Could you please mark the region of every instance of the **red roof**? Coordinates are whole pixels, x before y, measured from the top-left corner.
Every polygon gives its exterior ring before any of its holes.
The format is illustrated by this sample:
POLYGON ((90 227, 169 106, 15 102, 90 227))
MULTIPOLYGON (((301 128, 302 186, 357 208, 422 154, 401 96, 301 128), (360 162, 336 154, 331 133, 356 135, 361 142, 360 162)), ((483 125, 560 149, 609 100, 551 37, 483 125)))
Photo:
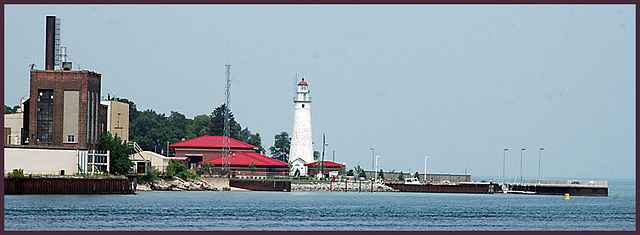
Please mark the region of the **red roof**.
MULTIPOLYGON (((169 145, 169 147, 178 148, 203 148, 222 149, 224 146, 224 136, 203 136, 196 138, 176 143, 169 145)), ((250 149, 257 150, 258 148, 254 146, 247 144, 231 138, 230 139, 229 145, 231 149, 250 149)))
MULTIPOLYGON (((346 166, 338 163, 337 163, 329 161, 324 161, 324 166, 327 167, 343 167, 346 166)), ((319 162, 316 162, 305 164, 305 166, 320 166, 322 161, 317 161, 319 162)))
POLYGON ((307 82, 304 81, 304 78, 302 78, 302 81, 297 85, 302 85, 307 86, 308 85, 307 82))
MULTIPOLYGON (((290 164, 283 162, 277 160, 254 152, 236 152, 231 155, 230 161, 230 166, 249 166, 253 161, 257 167, 286 167, 290 166, 290 164)), ((224 156, 208 160, 205 162, 211 163, 215 165, 222 165, 224 156)))
POLYGON ((170 157, 167 159, 174 160, 186 160, 189 158, 185 157, 170 157))

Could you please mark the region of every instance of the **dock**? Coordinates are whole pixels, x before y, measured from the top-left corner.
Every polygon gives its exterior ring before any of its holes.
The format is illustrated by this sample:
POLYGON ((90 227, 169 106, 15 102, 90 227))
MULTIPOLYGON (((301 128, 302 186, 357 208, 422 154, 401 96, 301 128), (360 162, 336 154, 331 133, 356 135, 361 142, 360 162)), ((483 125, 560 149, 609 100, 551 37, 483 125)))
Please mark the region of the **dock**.
POLYGON ((432 183, 416 184, 394 183, 387 183, 384 184, 401 192, 414 192, 437 193, 461 193, 482 194, 486 194, 501 193, 502 189, 498 183, 492 182, 458 182, 456 183, 432 183))
POLYGON ((504 183, 504 188, 507 193, 517 193, 524 192, 524 194, 551 195, 563 195, 568 194, 572 196, 608 196, 608 181, 589 181, 567 180, 529 180, 531 181, 520 183, 504 183))
POLYGON ((128 178, 124 177, 68 177, 55 176, 51 177, 45 177, 23 178, 18 179, 14 178, 4 178, 4 195, 17 194, 135 194, 135 183, 128 178))

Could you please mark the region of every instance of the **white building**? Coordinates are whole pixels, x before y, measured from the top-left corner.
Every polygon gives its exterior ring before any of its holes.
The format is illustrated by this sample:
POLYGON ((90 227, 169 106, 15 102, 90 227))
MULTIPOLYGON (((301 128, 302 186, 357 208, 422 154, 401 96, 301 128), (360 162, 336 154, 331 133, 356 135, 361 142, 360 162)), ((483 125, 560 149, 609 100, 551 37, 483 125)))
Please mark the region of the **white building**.
POLYGON ((129 104, 117 101, 111 100, 101 100, 100 104, 107 106, 107 118, 106 116, 107 124, 107 129, 114 137, 118 135, 122 141, 128 142, 129 132, 129 104))
POLYGON ((298 172, 299 176, 304 176, 308 175, 308 170, 306 165, 307 163, 303 160, 301 158, 297 158, 290 162, 291 166, 292 165, 290 169, 290 176, 296 176, 296 171, 298 172))
POLYGON ((297 168, 303 177, 307 175, 306 167, 302 164, 293 164, 297 159, 301 159, 304 163, 309 163, 313 162, 313 147, 312 140, 311 117, 311 98, 309 95, 308 85, 302 77, 302 81, 298 85, 295 98, 294 96, 294 120, 292 136, 289 159, 292 166, 292 168, 289 175, 293 175, 297 168), (301 167, 295 165, 302 165, 301 167))
POLYGON ((152 171, 156 170, 162 173, 166 173, 167 168, 170 158, 154 152, 152 151, 144 151, 139 154, 135 153, 130 155, 130 159, 135 163, 135 167, 134 171, 140 173, 144 172, 144 161, 149 162, 148 171, 152 171))
POLYGON ((15 113, 9 114, 4 114, 4 144, 9 145, 21 145, 21 136, 23 127, 24 109, 24 103, 27 99, 20 99, 20 107, 15 113))

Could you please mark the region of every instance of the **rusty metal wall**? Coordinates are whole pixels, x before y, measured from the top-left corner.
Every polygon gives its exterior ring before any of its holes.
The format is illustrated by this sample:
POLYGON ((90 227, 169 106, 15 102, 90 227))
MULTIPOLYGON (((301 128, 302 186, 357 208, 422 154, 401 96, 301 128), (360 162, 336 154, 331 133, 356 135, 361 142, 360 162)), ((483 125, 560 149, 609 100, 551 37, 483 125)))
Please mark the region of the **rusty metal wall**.
POLYGON ((388 183, 386 185, 402 192, 418 192, 441 193, 474 193, 485 194, 498 193, 502 191, 498 184, 494 183, 488 184, 476 184, 442 185, 434 185, 430 184, 426 185, 412 185, 393 183, 388 183))
POLYGON ((291 181, 265 180, 247 180, 231 179, 228 186, 239 188, 255 191, 282 191, 291 192, 291 181))
POLYGON ((5 195, 10 194, 134 194, 135 192, 132 184, 130 180, 126 178, 98 178, 94 179, 82 178, 25 178, 21 179, 5 178, 4 181, 4 191, 5 195))
POLYGON ((537 194, 544 195, 562 195, 569 194, 572 196, 608 196, 608 187, 592 186, 594 187, 580 186, 573 186, 569 185, 565 186, 559 186, 537 185, 512 185, 510 190, 517 191, 533 191, 537 194))

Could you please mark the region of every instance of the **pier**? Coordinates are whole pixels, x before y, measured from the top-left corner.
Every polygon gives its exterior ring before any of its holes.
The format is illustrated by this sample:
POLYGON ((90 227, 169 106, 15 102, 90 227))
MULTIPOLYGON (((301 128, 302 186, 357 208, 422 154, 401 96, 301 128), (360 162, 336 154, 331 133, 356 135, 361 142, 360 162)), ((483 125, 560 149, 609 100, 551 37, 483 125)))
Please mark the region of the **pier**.
POLYGON ((532 180, 524 183, 503 183, 503 189, 508 193, 519 193, 545 195, 563 195, 568 194, 572 196, 608 196, 608 181, 589 181, 567 180, 532 180))
POLYGON ((122 177, 63 177, 58 176, 54 177, 22 178, 19 179, 13 178, 4 178, 4 195, 17 194, 135 194, 135 189, 134 182, 128 178, 122 177))

